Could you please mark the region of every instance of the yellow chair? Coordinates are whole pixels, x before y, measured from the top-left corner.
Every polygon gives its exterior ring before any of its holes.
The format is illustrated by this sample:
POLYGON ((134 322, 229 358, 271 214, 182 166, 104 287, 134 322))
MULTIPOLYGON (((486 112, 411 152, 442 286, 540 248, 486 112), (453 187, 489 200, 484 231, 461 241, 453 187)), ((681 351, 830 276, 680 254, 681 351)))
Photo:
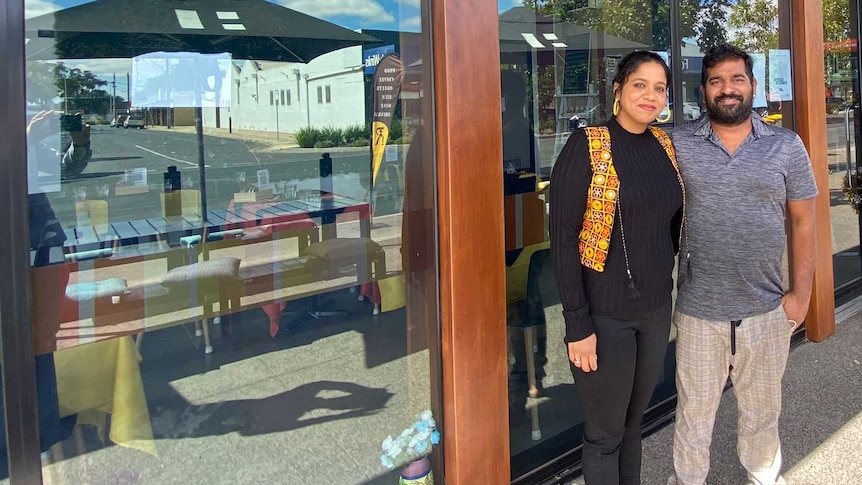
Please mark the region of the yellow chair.
POLYGON ((85 200, 83 201, 76 201, 76 217, 78 226, 100 226, 109 224, 109 215, 108 202, 104 200, 85 200))
POLYGON ((402 273, 395 276, 385 278, 378 281, 380 293, 381 301, 379 309, 379 313, 395 310, 406 306, 406 275, 402 273))
POLYGON ((380 206, 387 210, 397 212, 401 212, 403 208, 404 180, 400 166, 393 163, 389 163, 382 166, 373 191, 373 199, 372 204, 376 211, 380 206))
POLYGON ((107 422, 106 415, 111 416, 108 436, 111 441, 119 445, 156 455, 156 448, 139 365, 140 357, 130 337, 125 336, 61 350, 54 352, 59 410, 62 417, 78 414, 77 424, 93 424, 104 430, 107 422))
POLYGON ((550 242, 547 241, 525 247, 518 256, 512 265, 506 268, 506 286, 507 304, 511 304, 526 298, 527 294, 528 273, 529 269, 530 261, 534 253, 541 250, 550 248, 550 242))
MULTIPOLYGON (((520 327, 524 333, 525 360, 527 373, 528 393, 530 397, 535 398, 539 395, 536 376, 535 355, 537 348, 536 327, 545 323, 543 318, 540 323, 519 317, 525 312, 518 306, 527 303, 530 274, 531 261, 535 253, 550 249, 550 242, 547 241, 525 247, 518 256, 512 265, 506 268, 507 320, 507 356, 510 367, 514 364, 515 359, 511 341, 512 333, 520 327)), ((537 405, 533 404, 530 409, 531 413, 531 436, 534 441, 541 439, 541 433, 537 405)))
POLYGON ((183 189, 166 194, 160 193, 161 206, 163 215, 168 216, 175 216, 180 215, 201 217, 201 198, 200 191, 196 189, 183 189))

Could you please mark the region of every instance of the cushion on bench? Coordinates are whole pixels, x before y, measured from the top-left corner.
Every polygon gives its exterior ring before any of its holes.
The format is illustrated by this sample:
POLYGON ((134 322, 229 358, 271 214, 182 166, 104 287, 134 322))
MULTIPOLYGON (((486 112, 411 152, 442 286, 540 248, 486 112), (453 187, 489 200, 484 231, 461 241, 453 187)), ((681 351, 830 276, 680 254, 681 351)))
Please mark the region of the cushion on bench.
POLYGON ((209 282, 232 282, 238 280, 238 272, 240 260, 236 258, 225 257, 195 263, 188 265, 175 268, 169 271, 161 281, 161 285, 166 287, 183 286, 192 281, 204 283, 209 282))
POLYGON ((305 254, 321 259, 343 259, 378 253, 383 250, 381 246, 370 238, 333 238, 310 245, 305 254))
POLYGON ((99 281, 73 284, 67 286, 65 292, 65 296, 71 300, 77 301, 81 302, 103 297, 116 296, 124 294, 128 291, 127 280, 119 278, 113 278, 99 281))
POLYGON ((312 219, 303 219, 293 221, 265 224, 247 229, 243 235, 243 239, 250 239, 284 231, 308 229, 310 230, 317 229, 317 225, 312 219))

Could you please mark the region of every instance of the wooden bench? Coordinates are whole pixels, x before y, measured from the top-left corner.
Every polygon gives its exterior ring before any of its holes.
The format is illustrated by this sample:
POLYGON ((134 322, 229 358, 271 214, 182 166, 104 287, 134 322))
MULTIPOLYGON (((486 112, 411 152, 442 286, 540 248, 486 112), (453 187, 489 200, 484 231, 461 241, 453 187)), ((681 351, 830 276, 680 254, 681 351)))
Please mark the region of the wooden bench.
MULTIPOLYGON (((174 284, 169 288, 157 283, 130 287, 121 293, 96 297, 84 303, 62 297, 59 325, 49 322, 44 325, 47 329, 56 327, 59 332, 42 332, 37 347, 43 352, 53 351, 58 346, 70 346, 82 341, 92 341, 123 335, 140 334, 148 330, 201 320, 207 350, 211 349, 206 323, 208 319, 228 316, 237 312, 322 293, 332 288, 313 288, 310 284, 350 275, 344 268, 355 267, 356 285, 386 277, 385 253, 379 245, 368 239, 317 241, 316 225, 296 224, 292 222, 263 226, 218 240, 208 242, 197 250, 199 255, 210 254, 226 248, 270 242, 290 237, 299 237, 299 257, 239 268, 235 282, 221 281, 217 284, 205 284, 192 280, 185 284, 174 284), (311 286, 296 292, 281 291, 303 285, 311 286), (364 252, 356 250, 359 245, 368 249, 364 252)), ((80 270, 77 261, 34 269, 43 278, 72 273, 80 270)), ((134 255, 125 259, 95 260, 89 264, 100 267, 140 262, 148 257, 134 255)), ((42 285, 34 285, 34 301, 50 301, 51 297, 42 285)), ((168 251, 182 251, 192 255, 194 248, 187 247, 168 251)))

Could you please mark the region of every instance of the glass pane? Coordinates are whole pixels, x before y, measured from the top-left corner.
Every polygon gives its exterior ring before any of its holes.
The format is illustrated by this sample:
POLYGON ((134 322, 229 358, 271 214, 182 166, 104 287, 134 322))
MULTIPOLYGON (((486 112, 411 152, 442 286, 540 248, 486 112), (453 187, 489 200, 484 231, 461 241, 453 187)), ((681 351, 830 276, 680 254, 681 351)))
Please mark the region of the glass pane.
MULTIPOLYGON (((32 225, 33 324, 38 354, 53 364, 57 378, 48 383, 57 411, 42 443, 47 452, 43 473, 47 483, 176 483, 189 479, 218 483, 229 475, 250 483, 395 483, 402 465, 429 454, 437 439, 426 413, 407 441, 388 447, 391 456, 380 456, 384 439, 418 422, 423 411, 440 409, 434 206, 436 185, 431 139, 430 76, 421 63, 429 35, 419 29, 426 9, 417 2, 392 4, 371 14, 306 2, 302 13, 264 0, 195 2, 98 0, 27 18, 28 138, 32 225)), ((27 0, 28 11, 38 14, 44 4, 27 0)))
MULTIPOLYGON (((758 61, 755 74, 759 86, 755 107, 773 123, 792 128, 793 101, 790 65, 782 62, 789 54, 789 4, 772 0, 739 3, 683 1, 676 4, 680 11, 679 39, 670 39, 670 2, 659 0, 587 0, 553 1, 535 0, 513 8, 509 2, 499 2, 504 169, 510 389, 509 402, 513 477, 520 477, 581 444, 583 419, 563 344, 564 324, 548 254, 547 193, 551 168, 571 132, 581 127, 602 124, 611 116, 613 103, 612 83, 618 61, 633 50, 652 50, 683 71, 681 78, 674 79, 668 101, 672 116, 659 126, 671 133, 676 126, 702 118, 705 111, 700 92, 702 60, 707 48, 728 41, 748 49, 758 61), (672 59, 672 41, 681 44, 681 59, 672 59)), ((654 406, 675 395, 674 331, 650 406, 654 406)), ((657 407, 648 409, 645 423, 659 412, 657 407)))
POLYGON ((681 7, 683 37, 682 58, 683 77, 681 81, 684 104, 684 117, 689 120, 688 111, 696 115, 705 110, 700 90, 703 53, 713 46, 724 43, 730 43, 747 51, 754 59, 754 76, 758 83, 753 105, 755 111, 772 124, 792 128, 792 98, 791 66, 785 60, 790 58, 789 6, 787 2, 775 0, 758 0, 753 2, 741 2, 727 9, 721 1, 697 3, 682 2, 681 7), (700 22, 694 23, 696 18, 701 18, 700 22))
MULTIPOLYGON (((562 343, 565 327, 550 260, 547 227, 547 181, 556 158, 572 131, 585 126, 601 124, 610 117, 614 100, 612 82, 618 61, 632 50, 647 49, 669 58, 669 2, 657 0, 650 2, 531 2, 509 9, 510 3, 500 2, 500 25, 503 152, 506 222, 507 288, 510 384, 509 403, 513 478, 520 476, 580 444, 583 421, 565 349, 562 343)), ((666 386, 672 382, 673 362, 669 360, 669 372, 662 379, 666 386)))
MULTIPOLYGON (((718 1, 702 4, 700 10, 703 20, 688 27, 696 35, 683 39, 682 58, 683 73, 682 80, 682 94, 685 100, 684 109, 696 109, 705 114, 706 108, 700 92, 702 60, 704 53, 712 46, 727 42, 742 48, 752 56, 754 77, 757 83, 753 104, 754 111, 768 122, 784 128, 795 129, 793 118, 795 108, 793 96, 790 26, 790 2, 778 0, 757 0, 752 2, 740 2, 727 9, 718 1)), ((783 286, 788 289, 790 284, 788 256, 785 250, 782 264, 783 286)), ((685 12, 692 12, 693 5, 685 3, 681 6, 683 19, 689 18, 685 12)))
MULTIPOLYGON (((7 444, 7 436, 5 404, 3 399, 0 397, 0 485, 5 485, 10 483, 9 474, 9 468, 7 444)), ((0 396, 4 396, 5 394, 5 384, 2 378, 2 374, 0 374, 0 386, 4 386, 0 390, 0 396)), ((37 377, 41 374, 37 363, 37 377)), ((0 359, 2 359, 2 349, 0 349, 0 359)))
POLYGON ((857 3, 849 0, 824 2, 824 32, 825 44, 824 59, 826 90, 826 112, 827 149, 829 168, 829 185, 831 197, 831 217, 833 265, 834 279, 836 290, 857 280, 862 276, 861 254, 859 249, 860 221, 856 208, 860 179, 858 175, 857 154, 858 149, 856 123, 859 110, 859 59, 855 46, 858 39, 856 22, 851 21, 856 15, 857 3))

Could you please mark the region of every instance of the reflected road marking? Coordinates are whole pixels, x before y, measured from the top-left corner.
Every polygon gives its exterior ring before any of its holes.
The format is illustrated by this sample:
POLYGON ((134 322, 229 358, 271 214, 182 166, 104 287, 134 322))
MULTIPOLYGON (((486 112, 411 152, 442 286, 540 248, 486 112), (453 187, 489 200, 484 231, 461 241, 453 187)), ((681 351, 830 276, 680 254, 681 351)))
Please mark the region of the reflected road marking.
MULTIPOLYGON (((172 157, 152 150, 139 145, 135 145, 135 147, 155 155, 174 161, 197 167, 199 165, 196 163, 187 161, 172 157)), ((203 165, 209 169, 210 165, 203 165)))

